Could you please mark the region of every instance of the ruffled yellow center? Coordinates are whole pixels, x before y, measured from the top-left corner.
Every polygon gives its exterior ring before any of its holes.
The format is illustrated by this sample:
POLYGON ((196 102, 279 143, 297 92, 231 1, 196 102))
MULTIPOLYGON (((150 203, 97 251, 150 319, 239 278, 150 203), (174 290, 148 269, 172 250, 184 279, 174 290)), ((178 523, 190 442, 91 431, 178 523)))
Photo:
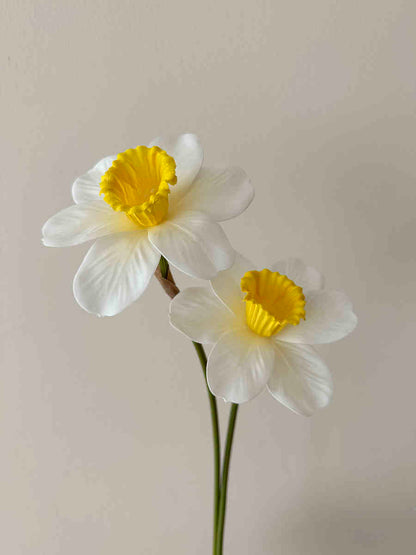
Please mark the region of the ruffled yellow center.
POLYGON ((139 146, 134 149, 129 149, 119 154, 109 169, 102 177, 100 187, 100 194, 104 194, 104 200, 116 211, 123 211, 134 222, 140 226, 145 227, 157 225, 165 219, 168 212, 168 205, 169 185, 176 185, 177 178, 175 173, 176 167, 175 160, 157 146, 150 148, 143 146, 139 146))
POLYGON ((257 334, 265 337, 269 337, 278 333, 288 324, 297 325, 301 318, 305 319, 305 299, 302 289, 287 277, 277 272, 272 272, 266 268, 261 271, 248 271, 241 280, 241 290, 247 293, 244 299, 246 306, 246 317, 247 325, 257 334))

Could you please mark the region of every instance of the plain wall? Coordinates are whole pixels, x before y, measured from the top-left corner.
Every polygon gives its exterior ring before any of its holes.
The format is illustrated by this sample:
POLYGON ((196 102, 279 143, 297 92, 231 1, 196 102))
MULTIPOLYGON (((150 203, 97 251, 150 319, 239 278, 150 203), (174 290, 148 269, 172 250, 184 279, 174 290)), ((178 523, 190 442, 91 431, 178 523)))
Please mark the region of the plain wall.
MULTIPOLYGON (((265 393, 240 409, 233 457, 226 534, 226 554, 278 555, 409 555, 415 553, 416 503, 415 333, 416 143, 415 99, 416 5, 413 0, 310 1, 256 0, 96 1, 4 0, 0 8, 1 44, 1 232, 0 521, 0 552, 8 555, 139 554, 209 554, 211 537, 212 459, 209 411, 200 368, 190 343, 167 324, 168 301, 155 281, 139 301, 117 317, 98 319, 81 310, 72 296, 72 279, 88 246, 49 250, 40 244, 40 227, 52 214, 71 203, 70 187, 74 179, 103 157, 149 141, 156 135, 192 131, 201 135, 208 165, 242 165, 256 188, 255 201, 242 216, 223 225, 236 249, 263 265, 285 256, 298 256, 324 272, 328 286, 346 290, 354 302, 360 325, 351 337, 320 350, 333 371, 336 389, 333 403, 310 419, 296 416, 265 393)), ((175 272, 180 286, 194 282, 175 272)), ((227 407, 220 403, 222 424, 226 424, 227 407)))

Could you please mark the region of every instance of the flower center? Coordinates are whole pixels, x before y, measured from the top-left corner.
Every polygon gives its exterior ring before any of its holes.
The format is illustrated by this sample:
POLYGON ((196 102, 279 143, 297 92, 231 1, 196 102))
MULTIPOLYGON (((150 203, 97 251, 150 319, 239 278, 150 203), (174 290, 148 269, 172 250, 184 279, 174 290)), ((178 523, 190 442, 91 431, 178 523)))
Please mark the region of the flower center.
POLYGON ((134 149, 129 149, 119 154, 113 164, 102 177, 100 187, 100 194, 104 194, 104 200, 116 211, 123 211, 134 222, 140 226, 147 227, 157 225, 165 219, 168 212, 168 205, 169 185, 176 185, 177 178, 175 173, 176 167, 175 160, 157 146, 150 148, 143 146, 139 146, 134 149))
POLYGON ((261 271, 248 271, 241 280, 241 290, 247 293, 244 299, 246 306, 246 321, 250 329, 259 335, 269 337, 276 334, 288 324, 297 325, 301 318, 305 319, 305 299, 302 289, 287 277, 277 272, 272 272, 266 268, 261 271))

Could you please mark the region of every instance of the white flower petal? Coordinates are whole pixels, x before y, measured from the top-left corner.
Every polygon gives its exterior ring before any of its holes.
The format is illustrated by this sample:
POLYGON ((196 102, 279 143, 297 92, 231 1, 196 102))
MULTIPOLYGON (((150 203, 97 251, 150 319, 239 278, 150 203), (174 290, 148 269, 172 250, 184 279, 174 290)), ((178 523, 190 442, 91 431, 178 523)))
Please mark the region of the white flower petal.
POLYGON ((254 196, 254 190, 246 173, 241 169, 236 167, 221 170, 209 168, 202 168, 192 185, 190 189, 183 198, 180 204, 180 209, 189 209, 200 210, 208 214, 214 221, 223 221, 237 216, 243 212, 251 202, 254 196))
POLYGON ((272 342, 264 338, 255 335, 247 330, 233 331, 224 334, 213 348, 208 358, 207 371, 207 377, 209 388, 215 396, 220 397, 227 401, 235 403, 242 403, 250 400, 260 393, 265 387, 270 377, 274 362, 275 353, 272 342))
POLYGON ((117 155, 105 157, 101 160, 90 170, 85 174, 76 179, 72 187, 72 195, 75 203, 90 202, 99 199, 100 185, 101 177, 111 166, 117 155))
POLYGON ((324 284, 323 276, 314 268, 306 265, 302 260, 295 258, 290 258, 288 259, 279 261, 272 265, 269 269, 274 272, 278 272, 286 276, 305 291, 322 289, 324 284))
POLYGON ((328 368, 313 349, 312 347, 304 345, 292 345, 276 342, 275 347, 276 351, 275 364, 268 384, 268 388, 273 397, 290 409, 300 415, 309 416, 317 409, 325 407, 331 399, 333 390, 332 378, 328 368))
POLYGON ((223 304, 210 289, 203 287, 192 287, 184 290, 180 293, 171 301, 169 314, 170 324, 178 330, 194 341, 202 343, 213 343, 217 342, 221 335, 236 326, 237 321, 235 315, 230 311, 223 304))
POLYGON ((243 300, 245 296, 241 289, 241 279, 247 271, 256 269, 255 265, 238 253, 236 253, 234 264, 228 269, 218 273, 216 277, 211 280, 211 285, 215 293, 237 316, 241 317, 245 312, 245 304, 243 300))
POLYGON ((162 223, 149 229, 149 239, 158 251, 174 266, 183 272, 194 277, 205 279, 209 279, 215 276, 217 272, 230 266, 233 262, 235 254, 225 234, 219 224, 210 220, 204 213, 193 211, 185 211, 162 223))
POLYGON ((203 150, 200 142, 197 136, 193 134, 183 134, 178 136, 173 136, 159 137, 153 140, 148 146, 158 146, 164 150, 175 159, 176 165, 177 184, 171 187, 171 192, 169 196, 169 203, 173 204, 181 198, 189 188, 200 170, 203 160, 203 150))
POLYGON ((147 237, 147 231, 138 231, 123 233, 99 239, 89 250, 80 267, 74 279, 73 289, 75 298, 82 308, 89 312, 102 316, 112 316, 120 312, 138 298, 146 288, 159 262, 160 256, 151 245, 147 237))
POLYGON ((42 229, 43 239, 44 246, 55 247, 63 247, 76 245, 103 236, 116 233, 138 229, 128 218, 123 212, 116 212, 102 200, 98 200, 88 203, 76 204, 62 210, 50 218, 44 225, 42 229))
POLYGON ((298 325, 294 326, 288 325, 276 336, 278 340, 293 343, 318 344, 328 343, 336 341, 344 337, 356 328, 357 318, 352 309, 352 305, 345 293, 338 291, 322 291, 311 291, 307 293, 305 309, 306 317, 298 325))

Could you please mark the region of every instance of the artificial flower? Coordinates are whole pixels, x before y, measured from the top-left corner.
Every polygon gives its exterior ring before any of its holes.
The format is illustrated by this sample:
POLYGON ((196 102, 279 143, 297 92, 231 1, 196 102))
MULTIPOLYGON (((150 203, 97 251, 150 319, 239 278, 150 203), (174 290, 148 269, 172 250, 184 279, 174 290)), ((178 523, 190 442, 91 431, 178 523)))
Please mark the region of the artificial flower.
POLYGON ((233 403, 243 403, 253 398, 267 387, 272 396, 294 412, 307 416, 328 404, 332 396, 333 386, 331 375, 326 365, 310 345, 328 343, 341 339, 355 328, 357 321, 350 302, 343 292, 323 289, 323 279, 319 272, 296 258, 274 263, 269 269, 255 270, 251 262, 237 254, 234 265, 230 269, 220 272, 211 282, 212 288, 194 287, 184 290, 173 299, 170 306, 170 321, 174 327, 196 342, 213 344, 208 360, 207 369, 208 384, 213 394, 233 403))
POLYGON ((96 240, 86 255, 74 279, 73 288, 75 298, 82 308, 97 315, 110 316, 119 313, 139 297, 147 287, 162 254, 174 267, 193 277, 209 279, 233 264, 235 253, 218 222, 237 216, 249 205, 253 197, 253 189, 245 173, 239 167, 219 170, 206 167, 202 168, 203 150, 198 138, 192 134, 184 134, 176 137, 157 138, 147 146, 141 146, 101 160, 89 171, 74 182, 72 189, 74 204, 50 218, 43 227, 43 242, 46 246, 57 247, 72 246, 92 240, 96 240))

